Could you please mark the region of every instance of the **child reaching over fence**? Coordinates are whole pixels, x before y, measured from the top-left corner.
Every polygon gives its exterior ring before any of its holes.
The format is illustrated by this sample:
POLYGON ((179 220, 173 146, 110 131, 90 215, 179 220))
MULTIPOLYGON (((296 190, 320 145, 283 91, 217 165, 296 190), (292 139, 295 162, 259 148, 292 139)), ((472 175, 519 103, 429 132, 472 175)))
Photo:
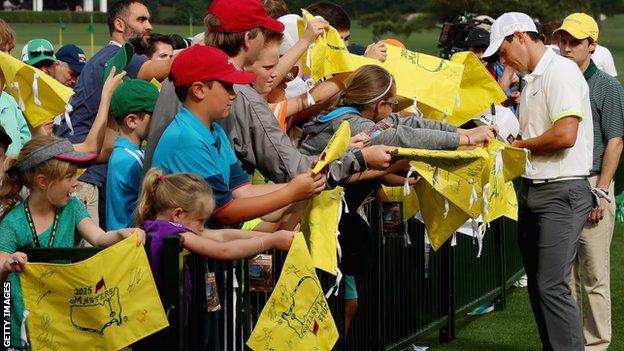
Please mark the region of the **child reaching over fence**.
POLYGON ((230 229, 205 229, 204 225, 210 217, 215 207, 215 203, 210 185, 204 180, 194 174, 188 173, 177 173, 165 176, 160 169, 152 168, 146 175, 143 181, 136 212, 136 221, 147 233, 152 238, 151 249, 153 254, 164 236, 173 235, 180 235, 183 239, 183 246, 190 251, 211 258, 219 260, 232 260, 244 258, 272 248, 284 250, 288 250, 295 233, 291 231, 281 230, 274 233, 268 233, 230 229))
MULTIPOLYGON (((7 274, 23 270, 26 256, 16 251, 26 247, 61 248, 74 247, 81 236, 94 246, 109 246, 131 235, 137 229, 122 229, 105 233, 90 217, 83 203, 73 195, 78 184, 76 174, 78 167, 83 167, 93 162, 98 155, 77 152, 68 140, 52 136, 41 136, 31 140, 24 145, 16 159, 10 158, 5 161, 5 173, 0 191, 0 201, 5 210, 0 223, 0 260, 3 269, 0 275, 3 281, 8 279, 12 284, 11 325, 11 347, 23 347, 20 337, 20 329, 24 308, 19 279, 16 274, 7 274), (19 193, 25 186, 29 192, 29 197, 22 201, 19 193)), ((145 234, 140 230, 138 244, 144 242, 145 234)))

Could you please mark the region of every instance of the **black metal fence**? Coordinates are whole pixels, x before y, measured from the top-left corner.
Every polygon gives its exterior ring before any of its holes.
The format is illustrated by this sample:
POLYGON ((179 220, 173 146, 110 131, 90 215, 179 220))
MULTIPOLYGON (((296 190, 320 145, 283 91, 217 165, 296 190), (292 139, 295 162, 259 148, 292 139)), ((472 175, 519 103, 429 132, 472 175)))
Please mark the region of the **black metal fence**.
MULTIPOLYGON (((457 234, 457 246, 451 247, 448 242, 436 253, 425 244, 424 225, 412 219, 408 223, 408 234, 412 245, 407 245, 404 236, 386 237, 381 234, 379 206, 374 203, 367 210, 374 235, 375 258, 374 269, 368 274, 356 280, 358 293, 358 311, 345 338, 344 329, 344 289, 328 300, 335 321, 341 336, 334 350, 403 350, 426 334, 438 329, 442 343, 455 339, 455 318, 488 301, 495 301, 498 310, 506 307, 506 290, 523 272, 516 241, 515 222, 505 219, 495 221, 484 237, 482 256, 477 259, 477 247, 469 236, 457 234)), ((133 346, 133 350, 244 350, 246 341, 270 293, 249 291, 246 261, 226 262, 208 261, 193 254, 184 256, 191 283, 190 305, 186 309, 183 295, 184 273, 182 266, 180 239, 176 236, 164 239, 162 260, 165 289, 159 292, 171 326, 133 346), (207 269, 215 273, 219 288, 221 311, 206 313, 205 273, 207 269)), ((48 261, 58 258, 80 260, 92 255, 99 249, 32 249, 27 252, 30 261, 48 261)), ((274 278, 278 278, 286 253, 274 252, 274 278)), ((333 285, 334 277, 319 271, 319 276, 324 287, 333 285)))

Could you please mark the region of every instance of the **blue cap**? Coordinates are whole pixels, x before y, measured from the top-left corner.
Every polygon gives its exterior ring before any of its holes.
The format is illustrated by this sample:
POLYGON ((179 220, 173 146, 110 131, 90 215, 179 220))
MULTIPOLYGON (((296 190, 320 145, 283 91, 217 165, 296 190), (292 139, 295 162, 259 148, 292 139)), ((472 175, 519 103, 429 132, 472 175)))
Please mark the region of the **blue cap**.
POLYGON ((56 52, 56 56, 57 60, 67 63, 71 69, 80 74, 86 63, 86 57, 84 51, 75 45, 69 44, 62 47, 56 52))

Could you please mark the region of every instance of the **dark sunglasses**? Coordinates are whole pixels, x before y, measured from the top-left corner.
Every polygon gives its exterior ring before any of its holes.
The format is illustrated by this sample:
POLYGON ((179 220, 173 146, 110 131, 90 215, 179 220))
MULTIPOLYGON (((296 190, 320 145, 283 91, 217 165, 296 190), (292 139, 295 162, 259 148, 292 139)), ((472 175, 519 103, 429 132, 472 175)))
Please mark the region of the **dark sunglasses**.
POLYGON ((40 56, 43 55, 48 56, 52 56, 54 55, 54 51, 48 50, 38 50, 34 51, 29 51, 29 55, 31 58, 35 58, 40 56))

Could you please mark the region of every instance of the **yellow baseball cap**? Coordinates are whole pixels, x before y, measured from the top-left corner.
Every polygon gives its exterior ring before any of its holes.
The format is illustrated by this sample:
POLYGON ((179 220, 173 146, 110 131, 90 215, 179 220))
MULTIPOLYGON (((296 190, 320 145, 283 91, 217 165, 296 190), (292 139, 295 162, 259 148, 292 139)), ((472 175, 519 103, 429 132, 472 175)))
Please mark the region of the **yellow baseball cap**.
POLYGON ((554 34, 557 32, 562 30, 567 32, 574 37, 581 40, 589 37, 593 39, 594 41, 598 41, 599 32, 599 28, 597 22, 590 16, 584 13, 573 13, 565 18, 560 28, 556 29, 553 33, 554 34))

